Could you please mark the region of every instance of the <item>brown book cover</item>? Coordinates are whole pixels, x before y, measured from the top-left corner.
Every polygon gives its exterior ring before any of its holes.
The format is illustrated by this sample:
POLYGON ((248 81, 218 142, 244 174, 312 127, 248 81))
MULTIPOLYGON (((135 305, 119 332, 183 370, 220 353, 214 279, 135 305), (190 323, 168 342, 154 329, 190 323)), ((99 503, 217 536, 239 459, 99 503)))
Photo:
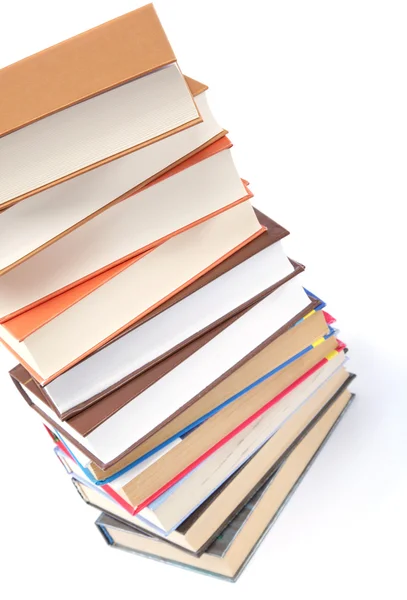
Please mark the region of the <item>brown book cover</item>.
POLYGON ((188 76, 184 75, 184 78, 189 88, 191 93, 194 97, 208 90, 208 86, 188 76))
MULTIPOLYGON (((261 213, 256 210, 256 214, 261 225, 267 227, 267 231, 234 254, 170 299, 114 339, 109 345, 121 337, 195 292, 264 249, 279 241, 288 235, 288 231, 261 213)), ((34 383, 38 385, 44 398, 57 415, 64 420, 73 416, 93 404, 161 361, 190 343, 205 333, 233 316, 241 312, 291 279, 304 270, 304 266, 291 260, 294 267, 293 272, 289 275, 252 298, 207 327, 191 336, 170 350, 119 381, 117 383, 63 414, 56 409, 48 395, 46 386, 42 386, 33 378, 34 383)), ((103 347, 97 351, 102 351, 103 347)))
MULTIPOLYGON (((140 8, 62 42, 0 70, 0 138, 55 113, 122 85, 165 66, 176 62, 176 58, 152 4, 140 8)), ((136 148, 130 148, 120 153, 84 168, 77 172, 45 185, 40 189, 45 189, 59 182, 130 152, 136 148)), ((202 120, 198 118, 168 133, 140 145, 140 147, 183 129, 202 120)), ((7 206, 32 194, 39 189, 24 193, 18 197, 5 201, 2 206, 7 206)))
MULTIPOLYGON (((98 426, 178 365, 224 330, 251 307, 247 307, 243 312, 235 315, 179 350, 164 360, 156 364, 151 368, 80 413, 66 421, 81 435, 85 437, 98 426)), ((48 404, 39 388, 33 381, 26 369, 20 364, 9 372, 17 388, 29 405, 57 430, 76 446, 102 469, 108 468, 132 451, 174 417, 199 399, 282 334, 303 317, 318 306, 319 301, 311 297, 307 307, 266 340, 220 377, 199 393, 168 419, 152 430, 145 436, 141 438, 113 461, 105 464, 97 457, 92 454, 76 440, 62 427, 55 422, 43 411, 32 402, 22 386, 23 384, 36 396, 46 404, 48 404)))
POLYGON ((163 66, 176 62, 176 58, 154 9, 154 5, 150 4, 89 30, 8 66, 0 70, 0 87, 2 91, 0 99, 0 136, 8 134, 47 116, 146 74, 163 66), (29 89, 29 95, 25 92, 29 89))

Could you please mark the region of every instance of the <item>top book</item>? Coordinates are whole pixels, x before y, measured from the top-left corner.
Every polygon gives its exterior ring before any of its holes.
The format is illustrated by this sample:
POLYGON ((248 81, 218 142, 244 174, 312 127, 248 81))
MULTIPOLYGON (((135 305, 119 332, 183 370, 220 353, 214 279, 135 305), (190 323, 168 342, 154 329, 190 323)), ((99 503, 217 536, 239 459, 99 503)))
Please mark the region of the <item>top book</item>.
POLYGON ((176 64, 176 59, 153 6, 150 4, 74 37, 0 70, 0 154, 1 174, 0 207, 5 207, 38 191, 166 137, 202 120, 190 91, 176 64))

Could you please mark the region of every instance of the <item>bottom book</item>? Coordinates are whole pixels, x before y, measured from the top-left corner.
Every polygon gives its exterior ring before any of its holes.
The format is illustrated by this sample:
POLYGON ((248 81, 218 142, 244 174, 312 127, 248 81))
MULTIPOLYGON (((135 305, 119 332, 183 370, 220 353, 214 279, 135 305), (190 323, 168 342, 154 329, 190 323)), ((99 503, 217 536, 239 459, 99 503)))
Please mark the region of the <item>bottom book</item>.
POLYGON ((195 556, 170 544, 161 538, 143 533, 104 513, 96 520, 96 525, 109 545, 164 562, 184 567, 232 581, 237 579, 247 564, 312 463, 316 456, 352 401, 354 396, 349 391, 344 391, 324 415, 300 442, 278 469, 264 484, 251 499, 229 523, 216 539, 201 556, 195 556))

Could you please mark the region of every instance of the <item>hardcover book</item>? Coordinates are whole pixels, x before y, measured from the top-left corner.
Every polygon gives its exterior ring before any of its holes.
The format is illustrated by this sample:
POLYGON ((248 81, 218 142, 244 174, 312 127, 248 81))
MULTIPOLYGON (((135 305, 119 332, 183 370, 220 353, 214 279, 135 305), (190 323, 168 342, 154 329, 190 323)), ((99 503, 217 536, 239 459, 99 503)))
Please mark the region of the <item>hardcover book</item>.
POLYGON ((2 184, 0 192, 0 205, 4 207, 55 184, 166 137, 201 121, 195 102, 180 72, 173 52, 152 5, 150 4, 72 38, 0 70, 0 163, 2 167, 2 184), (30 90, 29 96, 24 92, 28 85, 30 90))

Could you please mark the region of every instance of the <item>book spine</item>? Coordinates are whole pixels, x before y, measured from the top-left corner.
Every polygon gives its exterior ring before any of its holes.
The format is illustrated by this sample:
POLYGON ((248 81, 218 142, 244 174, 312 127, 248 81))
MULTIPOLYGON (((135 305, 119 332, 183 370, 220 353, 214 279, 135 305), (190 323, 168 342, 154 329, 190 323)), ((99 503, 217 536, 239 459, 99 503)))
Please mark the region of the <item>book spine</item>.
POLYGON ((96 521, 95 524, 108 545, 113 546, 114 545, 114 541, 103 524, 99 523, 100 517, 101 519, 102 513, 96 521))

